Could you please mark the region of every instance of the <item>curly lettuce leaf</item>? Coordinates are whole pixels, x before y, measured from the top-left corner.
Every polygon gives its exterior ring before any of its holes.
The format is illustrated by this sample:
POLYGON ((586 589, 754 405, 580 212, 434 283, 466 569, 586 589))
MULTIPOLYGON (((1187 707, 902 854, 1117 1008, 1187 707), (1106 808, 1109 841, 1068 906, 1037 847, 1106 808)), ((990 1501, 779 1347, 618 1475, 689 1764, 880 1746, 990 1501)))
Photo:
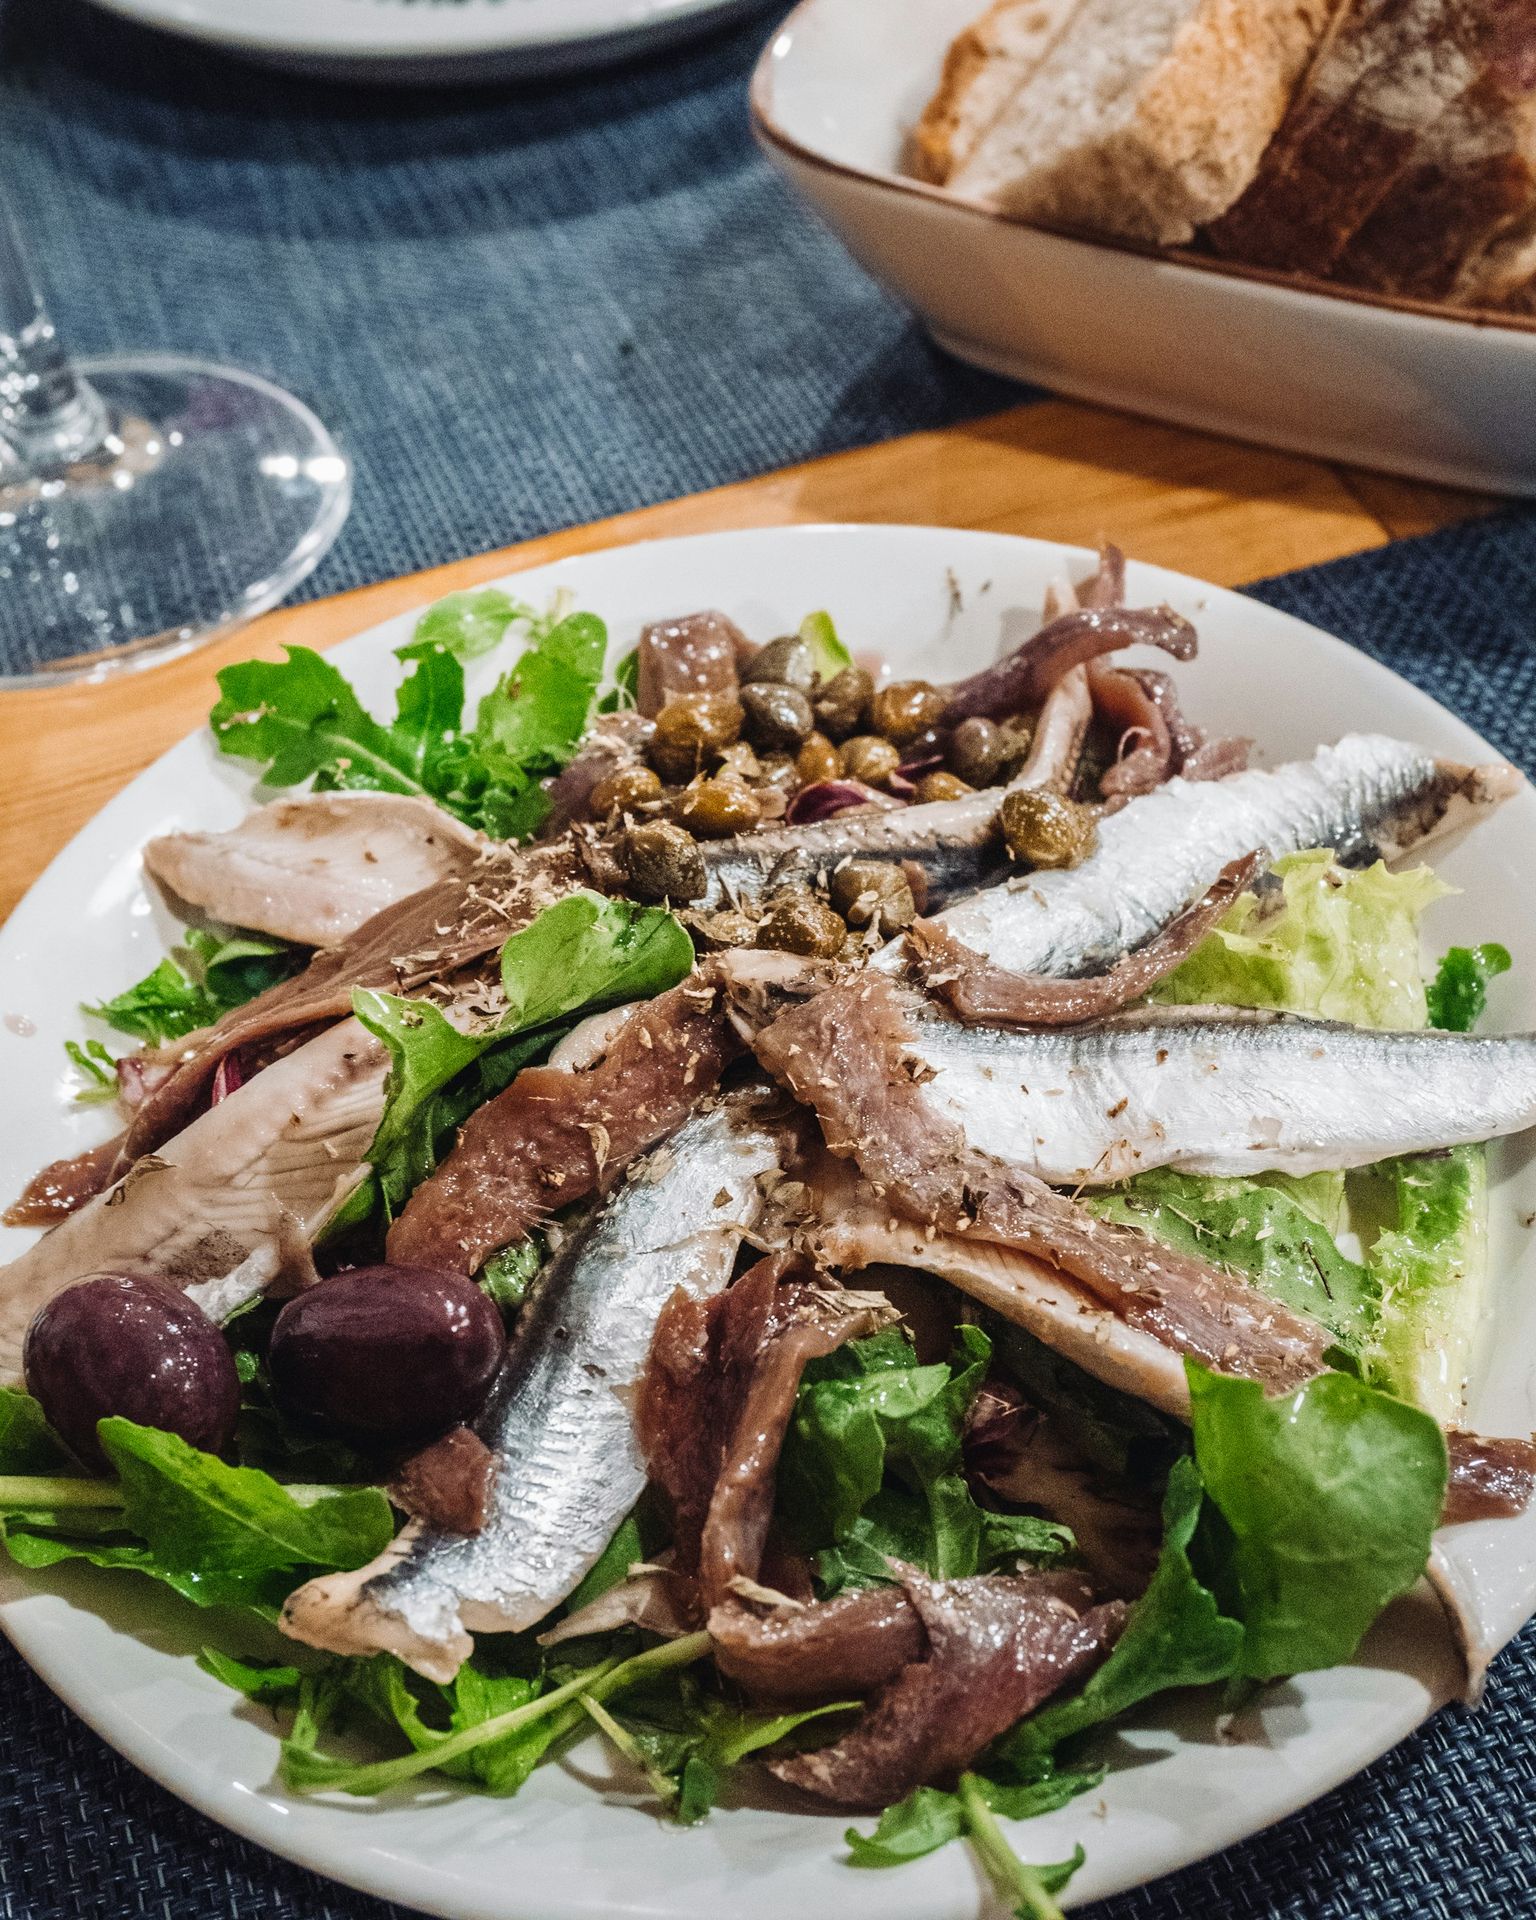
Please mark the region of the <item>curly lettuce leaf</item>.
POLYGON ((1476 1024, 1486 1007, 1488 982, 1511 969, 1512 959, 1506 947, 1489 941, 1470 948, 1453 946, 1445 953, 1427 990, 1427 1014, 1429 1026, 1442 1030, 1468 1033, 1476 1024))
POLYGON ((1285 1189, 1252 1181, 1189 1175, 1170 1169, 1157 1169, 1083 1199, 1099 1216, 1143 1230, 1164 1244, 1199 1256, 1253 1281, 1272 1298, 1326 1326, 1340 1346, 1357 1358, 1366 1352, 1376 1332, 1381 1292, 1379 1276, 1341 1253, 1328 1231, 1285 1189))
POLYGON ((220 934, 206 929, 189 928, 182 944, 140 981, 108 1001, 86 1004, 82 1011, 149 1046, 160 1046, 205 1026, 299 971, 305 957, 287 944, 247 934, 220 934))
POLYGON ((1153 999, 1173 1004, 1221 1004, 1284 1009, 1374 1027, 1411 1029, 1425 1024, 1425 995, 1420 960, 1418 921, 1425 907, 1451 892, 1427 866, 1394 874, 1380 862, 1365 870, 1341 869, 1327 850, 1312 850, 1284 856, 1273 867, 1281 882, 1280 900, 1265 891, 1244 894, 1202 944, 1154 992, 1153 999))

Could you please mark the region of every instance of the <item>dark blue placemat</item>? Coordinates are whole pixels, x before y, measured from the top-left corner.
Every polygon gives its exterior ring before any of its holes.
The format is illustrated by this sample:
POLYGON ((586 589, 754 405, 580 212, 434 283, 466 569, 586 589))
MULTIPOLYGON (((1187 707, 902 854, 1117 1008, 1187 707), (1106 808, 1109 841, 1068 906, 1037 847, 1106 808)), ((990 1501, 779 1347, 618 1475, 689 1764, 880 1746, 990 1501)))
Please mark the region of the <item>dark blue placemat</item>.
MULTIPOLYGON (((1536 1759, 1529 1731, 1530 1704, 1536 1697, 1536 1628, 1531 1628, 1497 1661, 1480 1711, 1448 1710, 1359 1779, 1245 1846, 1093 1910, 1093 1920, 1177 1920, 1217 1913, 1238 1920, 1500 1920, 1536 1912, 1536 1759)), ((335 1889, 229 1836, 152 1786, 71 1718, 6 1648, 0 1658, 0 1912, 8 1920, 204 1920, 283 1915, 285 1920, 387 1920, 384 1905, 335 1889)), ((1536 513, 1514 513, 1266 583, 1258 596, 1340 632, 1453 707, 1536 775, 1536 513)), ((1318 688, 1319 731, 1328 731, 1326 686, 1318 688)))
POLYGON ((605 76, 552 87, 398 91, 347 89, 262 71, 132 27, 71 0, 0 0, 0 162, 61 330, 81 355, 147 347, 184 350, 267 374, 314 406, 356 461, 356 506, 337 546, 303 592, 331 593, 834 450, 1002 406, 1020 391, 941 357, 822 229, 800 213, 754 147, 748 130, 745 80, 774 15, 605 76))

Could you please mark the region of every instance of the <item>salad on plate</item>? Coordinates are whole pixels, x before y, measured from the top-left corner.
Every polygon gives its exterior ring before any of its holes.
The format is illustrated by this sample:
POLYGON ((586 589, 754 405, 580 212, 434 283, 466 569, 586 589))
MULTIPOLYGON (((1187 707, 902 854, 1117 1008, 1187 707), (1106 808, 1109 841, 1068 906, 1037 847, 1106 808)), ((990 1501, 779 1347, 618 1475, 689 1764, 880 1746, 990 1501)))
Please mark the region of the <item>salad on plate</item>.
POLYGON ((893 681, 850 653, 826 612, 756 642, 709 611, 651 625, 613 667, 604 623, 561 600, 542 612, 488 588, 431 607, 404 647, 393 717, 373 714, 336 667, 307 649, 224 669, 210 727, 219 751, 260 769, 263 802, 236 828, 153 838, 144 865, 187 922, 184 940, 143 979, 86 1008, 71 1051, 82 1099, 118 1103, 121 1132, 38 1172, 7 1218, 46 1230, 0 1278, 0 1538, 22 1568, 78 1560, 151 1578, 250 1631, 204 1651, 207 1670, 276 1716, 281 1781, 294 1794, 376 1795, 431 1774, 463 1791, 507 1796, 577 1735, 601 1735, 647 1803, 682 1824, 766 1789, 845 1816, 851 1862, 889 1868, 962 1838, 1019 1914, 1050 1916, 1081 1857, 1033 1862, 1023 1821, 1099 1786, 1098 1731, 1170 1690, 1206 1686, 1229 1709, 1272 1680, 1349 1661, 1378 1614, 1426 1576, 1443 1596, 1476 1686, 1489 1652, 1439 1561, 1438 1528, 1524 1510, 1536 1485, 1536 1445, 1469 1431, 1462 1413, 1486 1298, 1487 1141, 1536 1125, 1536 1037, 1474 1031, 1508 953, 1471 930, 1426 969, 1419 921, 1444 888, 1425 851, 1499 806, 1521 777, 1358 733, 1276 768, 1249 767, 1249 741, 1206 735, 1140 647, 1190 659, 1195 629, 1171 608, 1127 606, 1121 557, 1108 547, 1093 578, 1056 587, 1036 632, 959 682, 893 681), (511 661, 467 711, 466 666, 511 661))

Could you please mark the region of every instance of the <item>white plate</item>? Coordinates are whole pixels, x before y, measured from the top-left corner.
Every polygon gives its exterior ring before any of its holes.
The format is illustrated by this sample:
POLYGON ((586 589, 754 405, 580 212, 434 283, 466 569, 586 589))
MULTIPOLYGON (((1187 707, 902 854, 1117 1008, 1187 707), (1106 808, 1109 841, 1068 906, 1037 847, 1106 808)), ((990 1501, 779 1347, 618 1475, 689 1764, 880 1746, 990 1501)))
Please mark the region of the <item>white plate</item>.
POLYGON ((128 18, 281 67, 342 79, 443 84, 536 76, 596 67, 701 31, 765 0, 96 0, 101 5, 128 18))
MULTIPOLYGON (((274 1786, 271 1724, 176 1654, 209 1636, 209 1620, 134 1582, 64 1568, 50 1582, 0 1572, 0 1625, 46 1681, 129 1759, 220 1822, 320 1872, 442 1915, 508 1920, 669 1914, 676 1920, 770 1920, 836 1913, 844 1920, 969 1920, 984 1904, 971 1863, 958 1847, 894 1873, 853 1872, 840 1862, 843 1820, 764 1800, 682 1833, 592 1790, 607 1766, 595 1746, 538 1773, 515 1801, 479 1799, 433 1783, 381 1803, 290 1799, 274 1786)), ((721 534, 617 549, 517 575, 515 591, 538 602, 560 585, 607 620, 616 647, 630 646, 642 621, 715 605, 764 640, 826 606, 854 647, 880 649, 897 669, 948 677, 991 659, 1006 609, 1035 610, 1064 557, 1083 572, 1090 556, 1004 536, 918 528, 826 527, 721 534)), ((1097 1796, 1017 1831, 1035 1859, 1062 1859, 1080 1839, 1089 1854, 1072 1896, 1097 1897, 1172 1869, 1272 1822, 1339 1782, 1404 1736, 1444 1699, 1456 1680, 1437 1613, 1407 1605, 1380 1628, 1359 1663, 1266 1692, 1240 1745, 1217 1745, 1206 1702, 1150 1712, 1112 1743, 1111 1758, 1157 1761, 1118 1767, 1097 1796)), ((106 1117, 68 1106, 62 1039, 80 1031, 76 1002, 116 990, 153 964, 173 927, 142 885, 137 850, 153 832, 234 821, 248 803, 249 779, 195 736, 132 782, 58 857, 16 912, 0 946, 0 1084, 6 1089, 0 1192, 12 1194, 43 1159, 78 1148, 106 1130, 106 1117)), ((1426 697, 1353 650, 1282 613, 1172 573, 1132 566, 1131 598, 1169 601, 1198 623, 1202 657, 1179 673, 1191 712, 1213 728, 1259 734, 1266 759, 1311 754, 1321 731, 1383 728, 1464 758, 1492 758, 1490 748, 1426 697)), ((1517 968, 1497 989, 1497 1023, 1536 1027, 1536 917, 1526 879, 1536 868, 1536 798, 1526 792, 1442 863, 1463 899, 1436 907, 1431 943, 1469 936, 1506 942, 1517 968)), ((1499 1150, 1492 1222, 1502 1335, 1481 1377, 1471 1412, 1484 1431, 1522 1433, 1536 1427, 1536 1256, 1516 1217, 1536 1205, 1536 1181, 1519 1150, 1499 1150)), ((1492 1643, 1501 1644, 1536 1605, 1536 1515, 1461 1528, 1447 1537, 1465 1575, 1477 1581, 1492 1643)), ((391 652, 413 625, 402 616, 338 648, 333 656, 378 703, 396 677, 391 652)), ((13 1232, 0 1255, 17 1253, 27 1237, 13 1232)))
POLYGON ((1279 280, 1056 234, 1019 223, 901 175, 902 142, 934 89, 947 44, 982 8, 981 0, 803 0, 766 49, 753 81, 754 123, 768 155, 869 271, 914 307, 942 346, 977 365, 1095 402, 1329 459, 1495 492, 1536 493, 1536 331, 1334 292, 1307 291, 1279 280))

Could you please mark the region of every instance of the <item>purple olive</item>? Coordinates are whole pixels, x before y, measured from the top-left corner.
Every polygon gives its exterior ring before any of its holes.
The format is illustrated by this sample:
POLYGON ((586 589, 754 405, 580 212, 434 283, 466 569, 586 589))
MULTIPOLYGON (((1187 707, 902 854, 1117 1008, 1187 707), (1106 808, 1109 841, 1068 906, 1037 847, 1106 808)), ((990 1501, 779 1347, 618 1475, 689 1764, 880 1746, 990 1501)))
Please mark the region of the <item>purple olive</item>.
POLYGON ((149 1274, 106 1273, 86 1279, 55 1296, 33 1317, 22 1356, 26 1382, 52 1427, 83 1462, 99 1469, 108 1465, 95 1435, 98 1420, 111 1415, 172 1432, 200 1449, 222 1454, 233 1440, 240 1403, 240 1385, 233 1359, 219 1329, 171 1283, 149 1274))
POLYGON ((351 1435, 382 1441, 413 1441, 427 1438, 474 1417, 502 1360, 506 1339, 498 1311, 477 1285, 462 1275, 422 1268, 381 1265, 342 1272, 306 1290, 282 1308, 273 1330, 268 1356, 274 1388, 285 1406, 351 1435))

